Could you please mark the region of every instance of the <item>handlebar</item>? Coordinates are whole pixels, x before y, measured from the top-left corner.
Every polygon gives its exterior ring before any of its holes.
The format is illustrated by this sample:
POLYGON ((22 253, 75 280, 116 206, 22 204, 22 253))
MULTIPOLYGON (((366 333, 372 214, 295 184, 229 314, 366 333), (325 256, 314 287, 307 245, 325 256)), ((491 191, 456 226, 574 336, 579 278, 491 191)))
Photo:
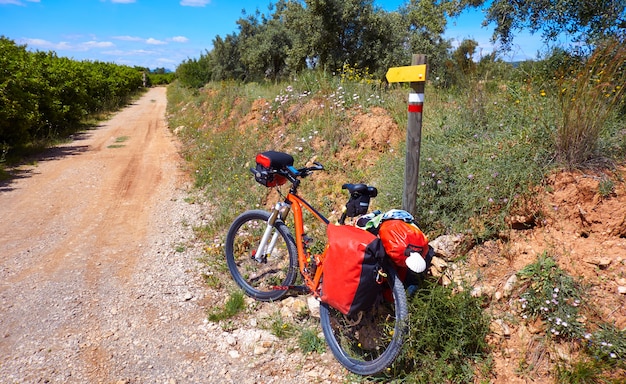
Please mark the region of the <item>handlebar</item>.
POLYGON ((322 164, 318 162, 314 162, 314 165, 310 167, 305 167, 298 169, 290 165, 285 167, 281 169, 275 169, 261 170, 250 168, 250 170, 255 176, 255 177, 259 178, 263 175, 267 176, 270 175, 279 175, 284 177, 288 180, 293 183, 296 188, 299 184, 299 179, 304 178, 310 175, 315 171, 320 171, 325 169, 322 164))
POLYGON ((291 176, 295 178, 299 177, 303 178, 308 176, 310 175, 315 171, 325 170, 322 164, 318 162, 314 162, 314 166, 310 167, 306 167, 299 169, 294 168, 296 167, 290 166, 286 167, 286 168, 290 175, 291 176))

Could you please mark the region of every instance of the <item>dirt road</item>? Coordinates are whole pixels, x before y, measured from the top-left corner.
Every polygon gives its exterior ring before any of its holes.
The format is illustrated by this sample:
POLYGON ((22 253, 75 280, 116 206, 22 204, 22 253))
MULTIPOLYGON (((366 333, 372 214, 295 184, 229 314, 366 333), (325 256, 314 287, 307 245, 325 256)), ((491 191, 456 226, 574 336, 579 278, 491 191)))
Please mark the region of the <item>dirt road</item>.
MULTIPOLYGON (((160 258, 171 253, 169 247, 153 253, 160 228, 175 223, 162 223, 156 215, 169 207, 180 183, 179 160, 175 143, 165 124, 165 88, 157 88, 96 129, 78 135, 74 141, 48 152, 32 167, 24 167, 15 179, 1 185, 0 204, 2 215, 0 224, 0 382, 112 382, 140 377, 160 377, 159 369, 168 368, 170 376, 163 373, 163 378, 176 377, 176 369, 156 366, 162 361, 151 359, 150 349, 174 348, 150 335, 150 329, 167 318, 168 303, 160 300, 158 288, 151 292, 143 274, 154 271, 153 280, 165 272, 150 270, 152 264, 167 267, 160 258), (134 369, 148 370, 152 366, 155 376, 138 375, 134 369), (141 343, 148 353, 133 355, 141 343)), ((174 303, 178 305, 190 301, 191 292, 184 292, 174 303)), ((179 272, 179 285, 186 283, 183 271, 179 272)), ((176 289, 169 287, 170 293, 176 295, 176 289)))
MULTIPOLYGON (((200 204, 190 204, 176 138, 170 132, 165 121, 166 93, 165 88, 155 88, 111 119, 95 129, 79 135, 72 142, 49 151, 32 166, 21 167, 15 179, 0 183, 0 383, 284 383, 337 382, 341 370, 330 354, 306 356, 287 348, 266 330, 255 313, 238 328, 225 330, 221 325, 208 322, 206 311, 228 297, 228 293, 208 287, 201 279, 201 272, 210 273, 197 259, 203 255, 202 245, 195 241, 192 227, 210 219, 208 209, 200 204)), ((265 310, 267 317, 279 309, 274 303, 265 310)))

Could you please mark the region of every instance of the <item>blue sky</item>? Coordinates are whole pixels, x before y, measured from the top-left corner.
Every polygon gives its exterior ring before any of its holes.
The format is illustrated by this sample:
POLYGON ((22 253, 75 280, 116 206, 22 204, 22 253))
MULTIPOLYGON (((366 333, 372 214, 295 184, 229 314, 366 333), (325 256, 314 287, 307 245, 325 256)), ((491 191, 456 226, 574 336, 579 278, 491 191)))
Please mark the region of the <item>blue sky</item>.
MULTIPOLYGON (((80 60, 94 60, 154 68, 163 67, 173 70, 185 59, 198 57, 207 50, 211 50, 213 39, 218 35, 223 37, 238 30, 235 21, 242 17, 242 8, 251 14, 257 9, 266 14, 271 0, 19 0, 0 0, 0 34, 20 44, 26 44, 30 50, 55 51, 58 55, 80 60)), ((486 54, 493 52, 493 46, 489 41, 493 29, 481 28, 482 14, 477 11, 464 13, 460 18, 449 21, 446 37, 458 41, 471 37, 479 43, 479 50, 486 54)), ((507 59, 534 59, 541 48, 540 36, 517 35, 514 41, 514 48, 507 59)), ((374 4, 388 11, 397 10, 406 0, 374 0, 374 4)))

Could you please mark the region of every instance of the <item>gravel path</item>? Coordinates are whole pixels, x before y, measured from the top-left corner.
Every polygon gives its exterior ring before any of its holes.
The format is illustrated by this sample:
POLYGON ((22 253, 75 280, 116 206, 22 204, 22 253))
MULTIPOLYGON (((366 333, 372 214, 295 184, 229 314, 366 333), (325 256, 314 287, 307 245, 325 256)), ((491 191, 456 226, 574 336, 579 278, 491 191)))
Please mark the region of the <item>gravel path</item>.
MULTIPOLYGON (((285 346, 259 325, 258 312, 249 315, 248 326, 228 331, 206 320, 206 308, 227 294, 209 289, 201 280, 202 265, 197 261, 202 255, 202 245, 195 240, 192 227, 207 219, 207 207, 186 202, 188 192, 175 139, 167 128, 164 116, 166 101, 164 88, 154 88, 135 103, 96 129, 77 136, 74 141, 48 152, 33 165, 16 170, 16 178, 0 184, 0 383, 298 383, 343 381, 342 371, 329 354, 305 356, 285 346)), ((279 310, 280 304, 274 303, 265 313, 279 310)))

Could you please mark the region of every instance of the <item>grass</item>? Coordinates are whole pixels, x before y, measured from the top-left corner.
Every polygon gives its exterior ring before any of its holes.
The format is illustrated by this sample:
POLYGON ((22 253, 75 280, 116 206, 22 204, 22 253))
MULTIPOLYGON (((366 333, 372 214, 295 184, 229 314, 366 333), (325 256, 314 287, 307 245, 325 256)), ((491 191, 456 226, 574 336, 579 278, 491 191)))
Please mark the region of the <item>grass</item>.
POLYGON ((325 352, 326 348, 326 344, 323 338, 320 337, 316 329, 312 328, 304 328, 300 333, 298 337, 298 344, 302 352, 306 354, 314 352, 320 354, 325 352))
POLYGON ((216 308, 209 312, 208 319, 213 322, 218 322, 229 319, 235 316, 244 310, 245 306, 244 295, 241 291, 234 291, 226 302, 223 308, 216 308))

